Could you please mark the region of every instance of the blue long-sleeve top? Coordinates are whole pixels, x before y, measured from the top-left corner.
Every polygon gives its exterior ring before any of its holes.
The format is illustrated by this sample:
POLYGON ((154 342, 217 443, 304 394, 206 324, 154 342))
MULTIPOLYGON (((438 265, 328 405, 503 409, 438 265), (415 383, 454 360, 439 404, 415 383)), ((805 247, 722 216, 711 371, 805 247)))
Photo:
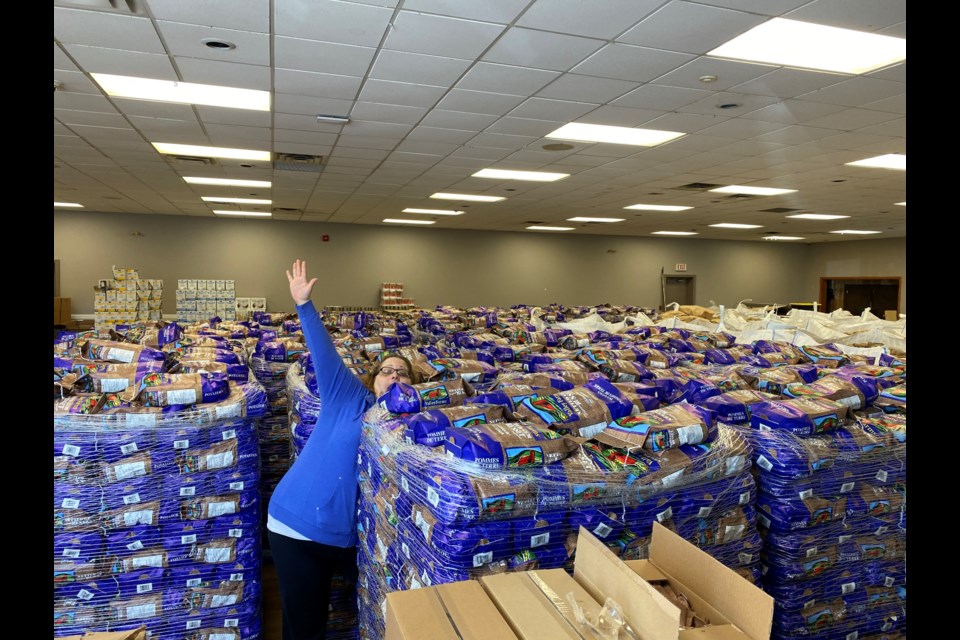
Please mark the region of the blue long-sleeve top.
POLYGON ((270 499, 268 513, 274 519, 313 541, 337 547, 355 546, 357 542, 356 517, 358 484, 357 477, 357 463, 362 415, 375 403, 375 397, 343 363, 312 302, 296 306, 303 333, 315 367, 321 408, 317 422, 301 453, 279 483, 270 499))

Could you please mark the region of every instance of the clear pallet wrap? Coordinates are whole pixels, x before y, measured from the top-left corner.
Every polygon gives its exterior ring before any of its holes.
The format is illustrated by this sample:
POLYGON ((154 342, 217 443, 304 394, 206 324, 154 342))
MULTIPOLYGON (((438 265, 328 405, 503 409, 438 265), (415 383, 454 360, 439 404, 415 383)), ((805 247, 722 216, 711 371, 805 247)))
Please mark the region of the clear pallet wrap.
MULTIPOLYGON (((404 437, 415 415, 397 416, 377 405, 365 417, 360 450, 361 497, 359 514, 360 632, 362 638, 382 638, 386 592, 480 577, 492 573, 572 566, 578 528, 583 524, 622 558, 646 558, 653 521, 664 523, 756 582, 759 578, 760 538, 756 528, 754 479, 750 473, 750 445, 742 433, 723 424, 710 442, 657 452, 620 450, 582 438, 556 462, 537 467, 537 456, 503 456, 503 467, 493 468, 444 454, 443 447, 424 446, 404 437)), ((504 432, 540 434, 526 422, 499 422, 504 432)), ((540 461, 557 457, 548 453, 540 461)))
POLYGON ((235 640, 255 640, 261 637, 261 568, 258 420, 266 411, 266 394, 258 381, 230 385, 229 397, 218 402, 177 406, 110 409, 110 403, 98 402, 100 414, 69 413, 66 409, 77 404, 54 401, 54 637, 97 631, 121 631, 146 625, 152 639, 169 640, 211 636, 235 640))
MULTIPOLYGON (((906 413, 885 413, 881 408, 855 414, 812 436, 795 420, 769 426, 770 414, 753 423, 766 428, 742 428, 753 444, 758 493, 757 506, 759 526, 764 539, 761 560, 764 589, 775 598, 774 639, 866 636, 903 630, 906 612, 906 413)), ((830 405, 820 402, 807 406, 815 422, 830 405)))

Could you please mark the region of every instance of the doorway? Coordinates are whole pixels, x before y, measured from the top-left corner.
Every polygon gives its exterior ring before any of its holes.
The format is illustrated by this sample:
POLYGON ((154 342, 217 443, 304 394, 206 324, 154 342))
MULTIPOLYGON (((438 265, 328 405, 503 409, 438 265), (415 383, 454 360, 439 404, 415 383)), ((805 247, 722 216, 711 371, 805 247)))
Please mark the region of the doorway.
POLYGON ((900 285, 901 277, 863 277, 861 278, 820 278, 820 289, 819 304, 822 310, 829 313, 838 309, 844 309, 854 315, 860 315, 867 306, 874 315, 883 318, 886 311, 893 311, 899 315, 900 285))
POLYGON ((666 305, 675 302, 681 305, 693 305, 695 300, 695 276, 691 275, 662 275, 663 293, 664 297, 661 310, 665 310, 666 305))

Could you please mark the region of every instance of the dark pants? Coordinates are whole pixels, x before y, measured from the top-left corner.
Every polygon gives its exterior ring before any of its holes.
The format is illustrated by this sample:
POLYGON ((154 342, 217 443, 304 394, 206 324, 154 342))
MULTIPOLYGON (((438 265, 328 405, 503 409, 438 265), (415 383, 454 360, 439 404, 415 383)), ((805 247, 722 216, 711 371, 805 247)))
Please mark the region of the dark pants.
POLYGON ((279 582, 282 616, 283 640, 324 640, 326 632, 332 575, 339 571, 345 576, 348 582, 355 583, 357 572, 356 547, 341 548, 310 541, 298 540, 268 531, 269 543, 279 582))

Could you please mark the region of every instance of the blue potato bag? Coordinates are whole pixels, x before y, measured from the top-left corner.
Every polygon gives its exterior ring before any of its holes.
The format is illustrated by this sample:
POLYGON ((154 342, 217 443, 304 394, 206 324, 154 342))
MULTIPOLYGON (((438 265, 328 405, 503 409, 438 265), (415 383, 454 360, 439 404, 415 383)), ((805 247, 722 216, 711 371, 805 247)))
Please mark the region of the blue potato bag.
POLYGON ((404 436, 408 443, 434 447, 444 444, 447 429, 456 429, 466 426, 505 421, 503 405, 484 405, 472 403, 456 407, 429 410, 400 418, 406 425, 404 436))
POLYGON ((772 401, 776 399, 775 395, 751 389, 739 389, 704 398, 697 403, 714 412, 719 422, 730 424, 744 424, 749 422, 752 412, 752 407, 760 403, 772 401))
POLYGON ((444 443, 446 452, 449 456, 476 463, 481 466, 493 469, 513 467, 542 466, 561 459, 577 448, 577 443, 553 430, 527 422, 472 425, 447 429, 444 443))
POLYGON ((785 430, 800 436, 811 436, 837 430, 848 416, 847 407, 837 402, 818 397, 803 397, 754 405, 750 422, 752 428, 760 430, 785 430))

